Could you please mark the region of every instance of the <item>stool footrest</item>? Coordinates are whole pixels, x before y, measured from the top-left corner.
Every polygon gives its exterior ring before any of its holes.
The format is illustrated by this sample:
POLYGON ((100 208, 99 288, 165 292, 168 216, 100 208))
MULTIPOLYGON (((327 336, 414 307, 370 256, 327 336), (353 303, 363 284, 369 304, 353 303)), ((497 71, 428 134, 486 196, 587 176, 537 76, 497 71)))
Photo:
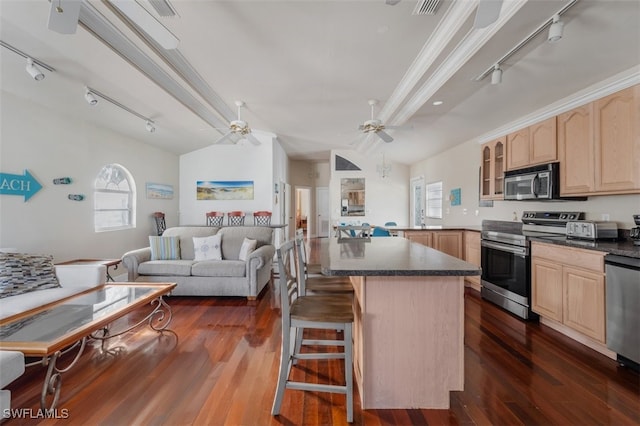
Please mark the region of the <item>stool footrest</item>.
POLYGON ((302 353, 294 355, 294 359, 308 360, 323 359, 321 360, 336 359, 345 359, 345 353, 302 353))
POLYGON ((347 391, 346 386, 333 385, 323 384, 316 384, 301 382, 292 382, 290 381, 286 383, 286 388, 290 389, 310 391, 316 391, 325 392, 346 394, 347 391))

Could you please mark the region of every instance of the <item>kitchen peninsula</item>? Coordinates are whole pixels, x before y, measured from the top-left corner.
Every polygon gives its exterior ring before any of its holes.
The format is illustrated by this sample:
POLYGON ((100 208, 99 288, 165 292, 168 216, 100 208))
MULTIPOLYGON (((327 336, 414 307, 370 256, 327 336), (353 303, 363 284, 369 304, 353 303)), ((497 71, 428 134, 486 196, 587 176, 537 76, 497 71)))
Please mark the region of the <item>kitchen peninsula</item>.
POLYGON ((350 276, 355 291, 354 304, 354 371, 364 409, 432 408, 449 409, 449 392, 464 389, 464 276, 481 274, 478 267, 436 250, 403 238, 374 237, 369 239, 344 239, 330 238, 323 241, 321 248, 322 274, 337 276, 350 276))

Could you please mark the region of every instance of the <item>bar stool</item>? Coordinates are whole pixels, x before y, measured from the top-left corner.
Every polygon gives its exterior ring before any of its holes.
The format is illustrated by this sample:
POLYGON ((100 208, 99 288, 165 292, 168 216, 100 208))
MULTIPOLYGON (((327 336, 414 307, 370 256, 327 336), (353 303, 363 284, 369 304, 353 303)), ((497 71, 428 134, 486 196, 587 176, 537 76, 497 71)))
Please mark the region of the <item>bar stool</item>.
POLYGON ((166 229, 165 214, 162 212, 154 212, 153 215, 155 221, 157 236, 161 236, 166 229))
POLYGON ((339 393, 346 395, 347 422, 353 422, 353 361, 352 332, 354 316, 351 302, 343 297, 337 296, 305 296, 300 293, 297 276, 294 276, 295 265, 294 240, 288 240, 277 249, 278 264, 280 272, 279 287, 281 302, 282 328, 282 336, 281 355, 278 380, 271 414, 279 415, 285 389, 339 393), (345 385, 336 385, 294 381, 289 378, 293 365, 299 360, 309 359, 344 359, 345 385), (305 328, 343 331, 343 339, 303 339, 302 332, 305 328), (305 345, 322 346, 336 346, 344 348, 343 352, 308 352, 302 353, 297 349, 305 345))
POLYGON ((233 226, 242 226, 244 225, 245 213, 241 211, 231 211, 227 213, 228 223, 228 225, 233 226))
MULTIPOLYGON (((306 250, 304 240, 296 235, 295 242, 296 246, 299 276, 299 281, 300 291, 302 295, 313 294, 323 295, 332 294, 346 296, 352 296, 354 291, 349 277, 340 277, 324 276, 319 273, 310 272, 311 267, 306 263, 306 250)), ((313 269, 319 271, 320 265, 315 266, 313 269)))
POLYGON ((222 212, 215 211, 211 211, 206 213, 206 218, 207 226, 215 226, 219 227, 223 226, 224 213, 222 212))
POLYGON ((268 211, 257 211, 253 213, 254 223, 254 225, 259 226, 269 226, 272 214, 272 212, 268 211))

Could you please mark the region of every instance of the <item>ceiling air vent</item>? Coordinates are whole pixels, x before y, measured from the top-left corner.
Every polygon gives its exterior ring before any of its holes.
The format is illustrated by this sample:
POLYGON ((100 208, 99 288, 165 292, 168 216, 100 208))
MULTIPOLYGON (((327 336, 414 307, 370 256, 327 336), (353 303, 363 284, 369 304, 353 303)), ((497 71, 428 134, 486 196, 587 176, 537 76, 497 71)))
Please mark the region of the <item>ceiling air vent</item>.
POLYGON ((416 5, 411 15, 435 15, 441 3, 441 0, 419 0, 416 5))

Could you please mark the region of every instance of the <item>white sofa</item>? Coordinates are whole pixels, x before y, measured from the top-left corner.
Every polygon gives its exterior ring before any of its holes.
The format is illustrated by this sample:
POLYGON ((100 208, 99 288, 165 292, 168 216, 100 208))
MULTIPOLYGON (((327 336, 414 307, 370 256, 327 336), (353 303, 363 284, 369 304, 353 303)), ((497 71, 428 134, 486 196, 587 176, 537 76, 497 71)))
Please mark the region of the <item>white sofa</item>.
POLYGON ((164 231, 162 237, 179 237, 180 251, 180 258, 171 260, 151 260, 151 247, 129 251, 123 255, 122 260, 128 271, 128 281, 165 282, 176 282, 177 286, 171 293, 177 296, 243 296, 251 300, 256 298, 271 279, 273 258, 275 253, 275 248, 273 244, 273 228, 261 226, 232 226, 228 227, 186 226, 169 228, 164 231), (201 238, 217 234, 221 235, 221 244, 222 260, 195 260, 194 237, 201 238), (256 240, 257 244, 255 250, 249 253, 246 260, 239 260, 239 253, 245 238, 256 240))
MULTIPOLYGON (((106 267, 102 265, 52 265, 50 256, 40 256, 39 264, 47 264, 46 269, 53 270, 59 285, 52 288, 39 289, 35 288, 28 292, 11 295, 11 288, 18 289, 25 277, 32 274, 33 266, 25 266, 22 272, 19 267, 21 260, 24 259, 26 265, 38 255, 25 255, 18 253, 0 253, 0 284, 2 292, 0 300, 0 321, 40 307, 74 295, 102 284, 106 282, 106 267)), ((7 417, 8 411, 11 407, 11 393, 5 387, 23 374, 25 369, 24 356, 21 352, 9 351, 0 351, 0 405, 0 419, 7 417)))

